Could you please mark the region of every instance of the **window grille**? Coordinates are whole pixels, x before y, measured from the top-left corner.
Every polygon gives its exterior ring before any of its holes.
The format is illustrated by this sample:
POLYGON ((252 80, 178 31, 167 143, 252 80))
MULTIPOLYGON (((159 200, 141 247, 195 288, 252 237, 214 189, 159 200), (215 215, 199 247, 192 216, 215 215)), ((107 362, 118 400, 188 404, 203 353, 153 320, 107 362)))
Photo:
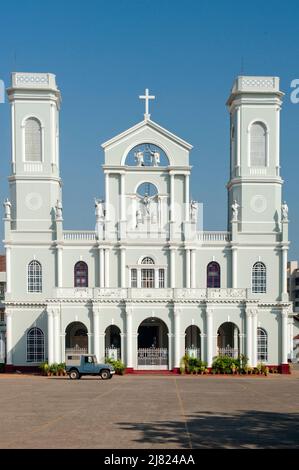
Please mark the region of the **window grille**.
POLYGON ((159 269, 159 288, 164 288, 165 286, 165 270, 163 269, 159 269))
POLYGON ((137 288, 137 269, 131 269, 131 287, 133 288, 137 288))
POLYGON ((255 263, 252 269, 252 292, 255 293, 266 293, 266 267, 263 262, 259 262, 255 263))
POLYGON ((216 262, 212 262, 208 264, 207 269, 207 287, 210 288, 220 288, 220 265, 216 262))
POLYGON ((28 286, 28 292, 36 293, 41 292, 42 292, 42 267, 41 265, 38 261, 34 260, 29 263, 28 268, 28 280, 27 278, 28 286))
POLYGON ((144 288, 153 288, 155 287, 154 282, 154 269, 142 269, 141 272, 141 287, 144 288))
POLYGON ((86 263, 82 261, 76 263, 74 270, 74 286, 77 287, 88 287, 88 267, 86 263))
POLYGON ((251 166, 266 166, 266 132, 263 124, 257 122, 252 124, 250 131, 250 160, 251 166))
POLYGON ((141 263, 142 264, 154 264, 154 263, 153 259, 149 257, 144 257, 141 263))
POLYGON ((267 333, 264 329, 259 327, 257 330, 257 358, 259 362, 267 361, 268 359, 268 337, 267 333))
POLYGON ((27 362, 43 362, 44 360, 44 335, 42 331, 38 328, 34 327, 29 330, 27 334, 27 362))
POLYGON ((41 126, 39 121, 35 118, 30 118, 26 120, 25 129, 25 161, 31 161, 35 162, 37 161, 42 162, 42 151, 41 130, 41 126))

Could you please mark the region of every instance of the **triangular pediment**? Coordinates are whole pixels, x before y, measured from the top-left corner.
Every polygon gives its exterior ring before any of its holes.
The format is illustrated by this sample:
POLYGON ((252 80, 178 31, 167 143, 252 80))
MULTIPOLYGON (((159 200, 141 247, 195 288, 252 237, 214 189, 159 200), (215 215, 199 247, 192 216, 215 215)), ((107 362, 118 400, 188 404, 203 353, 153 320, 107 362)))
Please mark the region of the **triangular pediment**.
POLYGON ((102 144, 102 148, 106 149, 124 140, 138 132, 139 132, 143 129, 149 128, 180 146, 189 151, 194 147, 184 140, 172 133, 153 121, 149 119, 144 119, 144 120, 135 125, 102 144))

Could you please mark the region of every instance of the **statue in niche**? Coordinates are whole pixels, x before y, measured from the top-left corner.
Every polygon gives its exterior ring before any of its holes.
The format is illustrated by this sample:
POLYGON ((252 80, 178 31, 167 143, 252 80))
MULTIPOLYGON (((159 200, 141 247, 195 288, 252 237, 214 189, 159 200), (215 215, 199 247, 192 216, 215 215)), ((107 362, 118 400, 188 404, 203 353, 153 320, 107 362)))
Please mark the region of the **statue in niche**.
POLYGON ((145 215, 148 216, 150 215, 150 207, 151 199, 148 195, 146 192, 142 200, 140 201, 143 203, 145 210, 145 215))
POLYGON ((151 151, 151 162, 153 166, 158 166, 160 162, 160 153, 157 151, 151 151))
POLYGON ((281 206, 282 220, 283 221, 288 221, 288 206, 285 201, 284 202, 281 206))
POLYGON ((96 220, 99 220, 104 218, 104 201, 101 199, 95 199, 95 210, 96 220))
POLYGON ((192 222, 196 222, 197 221, 198 205, 197 201, 193 200, 191 200, 190 206, 191 216, 191 220, 192 222))
POLYGON ((3 204, 5 211, 5 217, 6 219, 10 219, 11 217, 11 204, 9 200, 8 201, 8 197, 4 202, 3 204))
POLYGON ((63 210, 62 204, 60 200, 57 200, 56 206, 55 207, 55 211, 56 219, 58 220, 62 219, 62 208, 63 210))
POLYGON ((135 159, 137 166, 144 166, 144 155, 142 151, 137 151, 136 153, 135 151, 134 157, 135 155, 135 159))
POLYGON ((238 221, 238 214, 240 205, 238 204, 236 200, 234 200, 232 206, 231 204, 232 212, 232 221, 238 221))

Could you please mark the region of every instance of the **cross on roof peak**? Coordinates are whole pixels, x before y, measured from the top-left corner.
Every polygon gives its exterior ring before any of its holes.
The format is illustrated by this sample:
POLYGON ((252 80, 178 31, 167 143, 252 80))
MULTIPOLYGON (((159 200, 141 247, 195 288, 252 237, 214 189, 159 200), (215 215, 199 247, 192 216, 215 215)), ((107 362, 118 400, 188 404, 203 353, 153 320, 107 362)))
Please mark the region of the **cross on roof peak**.
POLYGON ((151 95, 149 95, 149 90, 147 87, 145 90, 145 94, 143 95, 139 95, 139 99, 144 99, 145 101, 145 112, 144 116, 145 120, 150 119, 149 108, 149 100, 151 99, 155 99, 155 96, 151 95))

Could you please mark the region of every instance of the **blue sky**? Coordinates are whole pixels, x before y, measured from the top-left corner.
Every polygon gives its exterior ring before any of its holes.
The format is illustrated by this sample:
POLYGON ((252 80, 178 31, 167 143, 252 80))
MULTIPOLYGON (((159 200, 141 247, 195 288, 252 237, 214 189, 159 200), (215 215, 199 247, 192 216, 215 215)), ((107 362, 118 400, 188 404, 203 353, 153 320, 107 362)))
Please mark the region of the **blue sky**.
MULTIPOLYGON (((282 175, 285 180, 284 197, 289 203, 291 248, 289 258, 299 258, 298 157, 299 105, 290 103, 291 81, 299 77, 298 2, 267 1, 263 2, 174 0, 105 0, 66 1, 15 0, 13 10, 10 2, 1 2, 0 55, 0 77, 8 86, 11 71, 51 72, 56 74, 62 97, 60 136, 61 171, 63 185, 64 226, 70 229, 92 229, 94 225, 94 196, 104 196, 101 166, 103 159, 101 143, 143 119, 143 105, 138 98, 147 86, 157 98, 151 108, 152 119, 194 145, 191 158, 193 173, 191 184, 192 197, 204 203, 204 229, 226 230, 226 188, 229 166, 229 118, 225 105, 234 77, 239 74, 258 75, 276 75, 281 77, 281 89, 286 93, 281 118, 281 157, 282 175)), ((9 104, 0 104, 0 197, 2 201, 8 194, 7 177, 9 173, 10 147, 10 129, 9 104)))

